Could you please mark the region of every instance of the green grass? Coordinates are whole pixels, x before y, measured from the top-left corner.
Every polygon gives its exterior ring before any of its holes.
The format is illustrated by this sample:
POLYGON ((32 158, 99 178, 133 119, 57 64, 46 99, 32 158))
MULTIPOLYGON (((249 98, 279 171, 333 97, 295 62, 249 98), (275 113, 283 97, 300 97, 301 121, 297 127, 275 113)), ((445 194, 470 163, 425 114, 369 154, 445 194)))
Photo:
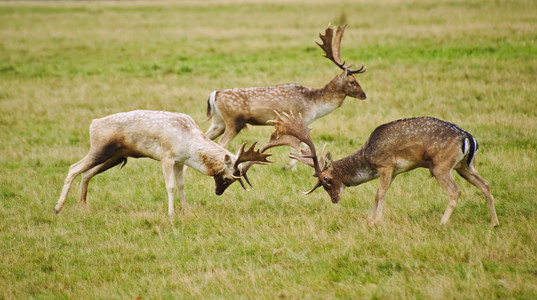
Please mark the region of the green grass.
MULTIPOLYGON (((407 0, 365 1, 272 1, 211 0, 168 2, 0 2, 0 298, 253 298, 500 298, 537 299, 537 84, 537 9, 535 1, 429 1, 407 0), (74 185, 60 216, 52 213, 69 166, 83 157, 89 149, 88 128, 92 119, 118 112, 139 109, 179 111, 191 115, 204 130, 210 125, 204 121, 207 96, 215 89, 296 83, 320 87, 339 72, 313 43, 327 23, 349 23, 343 42, 342 57, 367 65, 369 70, 358 78, 369 98, 364 102, 348 98, 341 108, 312 125, 312 136, 318 145, 329 141, 329 149, 337 159, 356 150, 376 126, 398 118, 427 115, 451 121, 472 133, 479 140, 478 170, 491 184, 501 227, 491 230, 485 199, 474 187, 457 177, 463 194, 447 226, 440 226, 440 218, 447 204, 447 194, 423 168, 397 177, 388 193, 382 222, 371 230, 364 221, 373 202, 378 181, 347 189, 339 205, 333 205, 322 189, 308 196, 301 195, 315 183, 310 167, 300 166, 296 172, 281 171, 289 149, 275 149, 273 165, 255 167, 249 172, 255 188, 247 193, 234 183, 221 197, 215 196, 213 179, 190 170, 186 176, 186 196, 191 211, 168 218, 165 187, 159 163, 147 159, 131 160, 124 169, 116 168, 96 177, 91 183, 86 208, 77 204, 78 181, 74 185)), ((265 143, 273 129, 269 127, 253 127, 237 136, 230 148, 235 152, 242 141, 265 143)))

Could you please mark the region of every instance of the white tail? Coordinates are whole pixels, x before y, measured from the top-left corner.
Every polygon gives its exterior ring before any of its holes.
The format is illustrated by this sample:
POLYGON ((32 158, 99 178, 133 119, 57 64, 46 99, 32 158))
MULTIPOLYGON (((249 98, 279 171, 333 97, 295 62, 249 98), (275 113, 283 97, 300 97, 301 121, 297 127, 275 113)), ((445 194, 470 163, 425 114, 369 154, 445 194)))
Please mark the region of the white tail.
POLYGON ((276 130, 265 150, 271 145, 275 146, 285 144, 296 148, 296 143, 290 136, 299 140, 309 146, 310 150, 300 156, 292 155, 290 156, 313 167, 319 182, 307 194, 322 186, 328 192, 333 203, 337 203, 346 187, 355 186, 380 177, 379 187, 375 197, 375 203, 368 217, 368 224, 371 226, 381 218, 383 205, 386 193, 395 176, 419 167, 428 168, 441 185, 447 189, 450 198, 449 203, 441 220, 442 225, 447 222, 462 192, 456 184, 451 173, 453 169, 466 180, 478 188, 486 196, 493 226, 499 225, 494 206, 494 201, 488 182, 480 176, 475 167, 474 158, 478 145, 472 135, 453 124, 435 118, 425 117, 404 119, 381 125, 374 130, 367 141, 353 154, 334 162, 330 153, 323 157, 318 158, 306 124, 301 120, 286 114, 285 119, 280 116, 274 122, 276 130))
POLYGON ((208 100, 207 117, 212 119, 212 123, 206 134, 210 139, 214 139, 222 135, 218 142, 222 146, 227 148, 232 139, 248 124, 255 125, 267 125, 267 121, 276 118, 274 111, 292 111, 302 114, 307 124, 331 112, 342 105, 344 100, 348 96, 363 100, 367 97, 353 74, 362 73, 367 69, 363 66, 355 71, 341 62, 340 53, 341 40, 346 26, 341 27, 328 27, 324 35, 320 34, 323 44, 316 43, 325 51, 325 56, 344 71, 337 76, 322 88, 309 88, 301 85, 293 84, 265 87, 243 88, 213 91, 208 100))
POLYGON ((241 177, 247 176, 239 165, 246 161, 267 162, 266 158, 271 154, 261 154, 253 149, 255 144, 249 149, 244 152, 244 144, 237 155, 233 155, 228 151, 207 138, 191 118, 186 114, 157 111, 147 111, 140 110, 116 114, 92 121, 90 128, 90 135, 91 147, 89 153, 80 161, 71 166, 60 196, 55 208, 55 212, 59 213, 65 201, 73 180, 82 173, 80 196, 80 202, 85 203, 89 181, 92 177, 121 163, 125 164, 128 157, 147 157, 161 161, 168 195, 168 212, 171 216, 174 212, 173 197, 174 187, 178 189, 182 206, 186 205, 183 188, 183 165, 188 166, 204 174, 215 177, 215 193, 220 196, 229 185, 238 180, 245 189, 241 177))

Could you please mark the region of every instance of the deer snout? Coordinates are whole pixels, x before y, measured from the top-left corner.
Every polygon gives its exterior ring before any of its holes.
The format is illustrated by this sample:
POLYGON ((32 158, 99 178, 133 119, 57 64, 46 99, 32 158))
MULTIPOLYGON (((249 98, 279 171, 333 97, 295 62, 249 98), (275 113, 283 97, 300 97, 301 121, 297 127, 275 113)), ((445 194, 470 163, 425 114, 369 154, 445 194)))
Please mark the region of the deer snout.
POLYGON ((339 201, 339 199, 333 198, 331 198, 332 203, 337 204, 339 201))
POLYGON ((360 89, 361 90, 356 91, 353 93, 348 96, 350 96, 357 99, 362 100, 366 100, 367 97, 365 92, 364 91, 360 89))

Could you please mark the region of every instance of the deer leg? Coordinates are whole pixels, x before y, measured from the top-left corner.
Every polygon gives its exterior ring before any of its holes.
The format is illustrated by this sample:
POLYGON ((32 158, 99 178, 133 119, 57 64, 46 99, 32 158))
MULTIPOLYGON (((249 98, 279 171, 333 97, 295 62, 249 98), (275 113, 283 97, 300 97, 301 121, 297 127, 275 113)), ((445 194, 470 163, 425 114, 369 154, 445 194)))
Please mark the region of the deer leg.
POLYGON ((86 200, 89 182, 94 176, 107 170, 123 162, 126 162, 126 159, 122 157, 117 157, 110 159, 101 164, 94 167, 82 173, 81 178, 79 203, 86 203, 86 200))
POLYGON ((385 198, 387 191, 391 184, 393 177, 393 168, 387 168, 383 169, 379 169, 380 179, 379 186, 377 192, 375 196, 375 202, 368 217, 367 222, 369 226, 373 226, 377 222, 379 221, 382 215, 383 206, 385 198))
POLYGON ((451 172, 451 168, 448 169, 444 167, 436 167, 431 169, 431 172, 440 184, 447 189, 450 199, 444 214, 441 219, 441 224, 446 224, 448 221, 453 211, 460 196, 461 192, 460 188, 458 187, 453 178, 451 172))
POLYGON ((61 211, 73 181, 80 174, 92 168, 101 163, 105 158, 107 156, 106 151, 101 151, 100 153, 90 150, 90 152, 80 161, 70 166, 69 171, 64 183, 61 194, 57 203, 55 207, 55 213, 57 214, 61 211))
POLYGON ((297 169, 297 165, 298 161, 294 159, 291 159, 289 163, 283 167, 283 170, 288 170, 295 171, 297 169))
POLYGON ((228 146, 231 141, 238 133, 238 132, 233 129, 230 130, 229 127, 226 127, 226 128, 223 135, 220 138, 218 142, 218 144, 227 149, 228 146))
POLYGON ((175 166, 175 163, 173 159, 164 159, 161 161, 162 165, 165 182, 168 198, 168 213, 170 216, 174 214, 174 198, 175 178, 175 174, 174 170, 175 166))
POLYGON ((212 140, 216 138, 222 134, 226 128, 226 126, 222 118, 216 114, 213 117, 212 122, 210 127, 205 134, 208 138, 212 140))
POLYGON ((483 178, 479 174, 476 169, 471 166, 464 166, 456 170, 459 175, 475 186, 483 193, 487 200, 489 210, 491 217, 491 225, 494 227, 499 226, 499 222, 496 213, 494 205, 494 200, 492 195, 490 191, 490 184, 483 178))
MULTIPOLYGON (((298 161, 294 159, 291 159, 289 163, 286 165, 285 165, 283 169, 285 170, 289 170, 294 171, 297 169, 297 165, 298 161)), ((296 152, 299 156, 300 154, 301 153, 303 148, 303 144, 301 144, 300 147, 301 150, 296 152)))
POLYGON ((227 149, 228 146, 231 141, 246 125, 245 119, 244 119, 240 117, 235 117, 234 119, 229 122, 226 122, 225 130, 223 134, 220 138, 218 142, 218 144, 227 149))
POLYGON ((179 164, 175 164, 174 167, 174 175, 178 192, 179 196, 181 200, 181 207, 183 211, 186 211, 187 207, 187 205, 184 192, 184 180, 183 173, 184 175, 183 165, 179 164))

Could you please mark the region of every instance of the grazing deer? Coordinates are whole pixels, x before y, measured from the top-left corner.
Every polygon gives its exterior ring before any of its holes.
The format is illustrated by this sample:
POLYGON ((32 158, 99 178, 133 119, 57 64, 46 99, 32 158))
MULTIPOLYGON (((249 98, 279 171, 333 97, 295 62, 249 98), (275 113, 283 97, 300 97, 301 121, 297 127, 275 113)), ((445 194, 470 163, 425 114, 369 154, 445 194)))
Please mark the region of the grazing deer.
POLYGON ((315 147, 309 134, 310 130, 302 118, 298 119, 291 115, 285 114, 285 120, 279 114, 277 120, 271 121, 276 130, 272 135, 269 144, 263 148, 261 152, 273 146, 288 145, 296 149, 301 141, 310 148, 301 155, 291 154, 291 157, 309 165, 315 169, 314 176, 318 178, 318 182, 307 194, 322 186, 329 194, 333 203, 337 203, 346 187, 358 185, 380 177, 380 182, 375 198, 375 202, 368 217, 368 223, 371 227, 380 220, 386 193, 392 181, 397 175, 419 167, 428 168, 437 181, 448 190, 450 200, 441 221, 442 225, 447 222, 462 192, 452 177, 451 170, 455 169, 459 175, 478 188, 486 197, 491 217, 491 226, 499 226, 494 206, 494 201, 490 191, 489 183, 479 175, 474 164, 474 158, 478 145, 473 136, 456 125, 435 118, 427 117, 410 118, 395 121, 377 127, 372 133, 369 138, 354 154, 335 161, 329 152, 324 158, 324 146, 321 152, 321 158, 317 157, 315 147))
POLYGON ((125 165, 128 157, 140 158, 146 157, 161 161, 168 195, 168 212, 171 216, 174 212, 174 186, 178 189, 182 207, 186 209, 186 203, 183 187, 183 165, 188 166, 204 174, 215 177, 215 193, 220 196, 230 184, 238 180, 242 187, 246 189, 241 179, 243 177, 250 183, 240 164, 247 161, 254 161, 258 163, 268 163, 267 158, 271 154, 264 154, 254 150, 255 143, 245 152, 243 144, 236 156, 206 137, 190 116, 185 114, 160 111, 150 111, 138 110, 129 112, 120 113, 94 120, 90 127, 90 138, 91 146, 88 154, 80 161, 71 166, 60 196, 55 208, 55 213, 59 213, 65 201, 73 180, 82 173, 80 196, 80 202, 85 204, 89 181, 94 176, 119 164, 125 165))
POLYGON ((352 70, 341 61, 340 54, 341 42, 346 25, 341 27, 328 27, 324 35, 319 34, 323 44, 316 42, 324 51, 326 57, 344 71, 321 88, 309 88, 301 85, 291 84, 267 87, 242 88, 213 91, 208 100, 207 117, 212 120, 211 127, 206 131, 207 138, 214 139, 222 135, 218 142, 222 147, 227 148, 232 139, 248 124, 255 125, 267 125, 267 121, 276 117, 273 111, 293 111, 301 114, 307 124, 331 112, 342 105, 344 100, 348 96, 364 100, 367 96, 354 76, 354 74, 366 72, 366 67, 362 65, 360 69, 352 70))

